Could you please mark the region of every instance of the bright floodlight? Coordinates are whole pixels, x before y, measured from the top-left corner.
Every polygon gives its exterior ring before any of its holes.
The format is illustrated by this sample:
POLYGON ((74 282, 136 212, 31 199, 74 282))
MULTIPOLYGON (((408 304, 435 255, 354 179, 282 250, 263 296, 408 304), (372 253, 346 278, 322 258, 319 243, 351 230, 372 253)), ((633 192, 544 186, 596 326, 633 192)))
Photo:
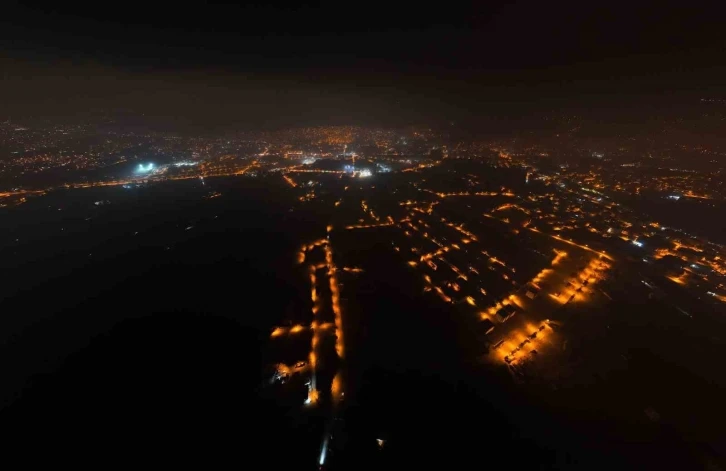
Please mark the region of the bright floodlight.
POLYGON ((370 170, 366 169, 362 170, 361 170, 359 174, 359 177, 368 177, 372 176, 372 172, 370 170))
POLYGON ((147 173, 152 171, 154 167, 154 163, 149 163, 148 165, 144 166, 143 164, 139 164, 137 168, 136 173, 147 173))

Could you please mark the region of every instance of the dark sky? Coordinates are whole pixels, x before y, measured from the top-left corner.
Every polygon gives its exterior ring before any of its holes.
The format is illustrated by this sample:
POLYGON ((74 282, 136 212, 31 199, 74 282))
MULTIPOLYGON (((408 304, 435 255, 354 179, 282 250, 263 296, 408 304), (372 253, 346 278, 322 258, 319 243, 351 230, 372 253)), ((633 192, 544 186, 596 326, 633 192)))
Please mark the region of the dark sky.
POLYGON ((0 98, 5 115, 66 117, 108 109, 123 109, 179 124, 222 125, 270 125, 334 123, 388 124, 455 120, 472 121, 483 115, 516 117, 535 111, 563 109, 613 111, 649 104, 667 109, 704 95, 724 97, 726 34, 717 11, 683 7, 683 2, 393 2, 302 2, 296 7, 266 2, 228 5, 211 2, 138 2, 134 0, 114 3, 10 2, 0 20, 2 88, 0 98))

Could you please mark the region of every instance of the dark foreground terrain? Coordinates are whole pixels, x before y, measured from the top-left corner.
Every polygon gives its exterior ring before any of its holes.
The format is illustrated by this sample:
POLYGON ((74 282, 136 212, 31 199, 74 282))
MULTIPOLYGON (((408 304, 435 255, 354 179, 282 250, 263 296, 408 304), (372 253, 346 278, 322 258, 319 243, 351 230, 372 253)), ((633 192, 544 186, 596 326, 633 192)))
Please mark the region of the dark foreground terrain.
MULTIPOLYGON (((251 468, 315 469, 326 419, 317 411, 276 399, 265 392, 265 350, 271 328, 302 307, 309 293, 293 259, 301 241, 311 240, 325 224, 289 211, 285 197, 258 205, 263 187, 240 189, 217 186, 225 198, 205 199, 210 189, 197 183, 183 187, 184 198, 165 185, 137 197, 118 189, 82 196, 70 192, 27 209, 36 211, 33 223, 10 219, 2 249, 9 266, 4 284, 0 360, 4 373, 0 415, 5 457, 17 456, 27 463, 103 467, 114 464, 219 467, 229 464, 251 468), (59 206, 75 216, 53 220, 59 206), (99 211, 96 200, 112 201, 99 211), (60 267, 71 267, 66 273, 54 272, 60 267)), ((405 467, 504 467, 510 469, 697 469, 718 466, 710 436, 687 436, 669 427, 667 402, 649 390, 648 402, 665 415, 661 423, 650 422, 640 409, 616 416, 613 394, 626 395, 627 384, 656 384, 645 376, 650 370, 659 381, 668 376, 667 368, 654 369, 646 352, 631 352, 632 369, 610 376, 595 375, 561 394, 548 389, 549 384, 515 385, 506 369, 483 366, 467 329, 451 317, 408 276, 404 264, 391 262, 385 252, 371 250, 358 286, 352 277, 343 284, 343 297, 347 304, 348 394, 335 428, 328 463, 334 469, 401 469, 405 467)), ((618 325, 636 337, 650 328, 641 321, 635 328, 620 315, 618 325)), ((681 387, 684 404, 700 399, 681 387)), ((704 407, 678 408, 704 414, 704 407)), ((595 332, 590 342, 595 345, 602 334, 595 332)), ((646 394, 632 390, 633 399, 646 394)))

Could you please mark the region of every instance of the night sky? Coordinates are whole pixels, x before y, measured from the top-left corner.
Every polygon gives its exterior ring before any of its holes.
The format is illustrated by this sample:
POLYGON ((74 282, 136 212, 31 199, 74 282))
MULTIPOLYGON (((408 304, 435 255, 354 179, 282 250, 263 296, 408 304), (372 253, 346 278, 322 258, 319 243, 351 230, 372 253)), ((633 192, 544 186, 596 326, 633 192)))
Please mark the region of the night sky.
POLYGON ((413 122, 474 122, 482 116, 518 117, 539 111, 564 109, 610 112, 651 106, 672 109, 705 96, 724 97, 726 37, 717 11, 682 7, 682 2, 416 2, 309 2, 293 7, 271 1, 232 5, 175 2, 159 3, 130 1, 92 4, 10 2, 0 20, 2 117, 75 117, 112 110, 135 113, 173 124, 204 126, 273 126, 319 124, 403 124, 413 122))

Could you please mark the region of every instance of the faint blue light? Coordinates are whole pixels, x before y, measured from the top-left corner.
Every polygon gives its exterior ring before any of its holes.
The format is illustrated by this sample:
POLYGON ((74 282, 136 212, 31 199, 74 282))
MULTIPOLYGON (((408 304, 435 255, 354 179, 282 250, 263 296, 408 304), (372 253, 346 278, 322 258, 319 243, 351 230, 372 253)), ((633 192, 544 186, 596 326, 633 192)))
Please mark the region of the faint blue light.
POLYGON ((325 463, 328 445, 328 437, 326 436, 323 442, 319 460, 319 465, 321 466, 325 463))

